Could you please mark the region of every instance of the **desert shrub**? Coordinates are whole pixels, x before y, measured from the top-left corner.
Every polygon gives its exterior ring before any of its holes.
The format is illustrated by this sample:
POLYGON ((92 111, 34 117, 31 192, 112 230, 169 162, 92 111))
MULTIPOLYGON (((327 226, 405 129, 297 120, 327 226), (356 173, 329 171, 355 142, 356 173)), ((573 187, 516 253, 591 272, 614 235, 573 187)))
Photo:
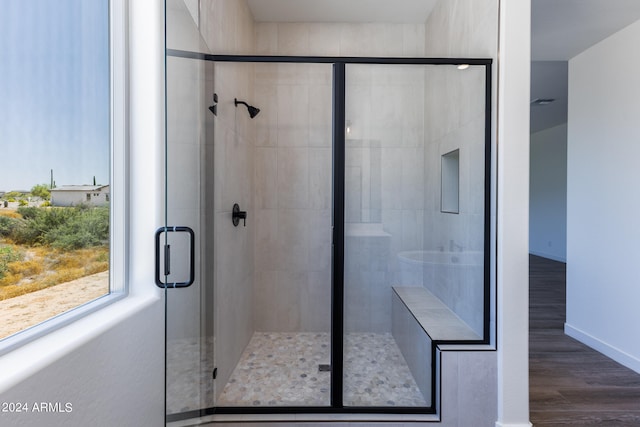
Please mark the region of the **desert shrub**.
POLYGON ((9 267, 11 264, 21 260, 23 256, 19 251, 10 246, 0 246, 0 279, 4 278, 4 276, 8 273, 9 267))
POLYGON ((86 254, 79 251, 73 251, 65 252, 56 250, 54 253, 55 255, 50 257, 52 265, 56 270, 71 269, 81 268, 85 264, 86 260, 86 254))
POLYGON ((41 232, 36 228, 28 221, 21 221, 14 226, 9 236, 11 240, 17 244, 26 245, 35 245, 41 243, 41 232))
POLYGON ((51 229, 45 236, 45 241, 54 247, 67 250, 98 246, 108 243, 109 235, 109 212, 108 208, 77 208, 76 214, 70 218, 63 224, 58 227, 51 229))
POLYGON ((107 262, 95 262, 97 263, 92 263, 85 267, 85 274, 89 275, 98 273, 109 270, 109 263, 107 262))
POLYGON ((10 198, 14 199, 23 196, 23 193, 22 193, 18 191, 10 191, 3 196, 6 198, 10 198))
POLYGON ((110 256, 108 250, 100 252, 99 252, 97 256, 95 257, 94 261, 100 263, 106 263, 107 267, 109 262, 110 256))
POLYGON ((18 214, 19 214, 25 219, 33 219, 37 217, 39 213, 39 209, 35 207, 30 207, 26 206, 28 207, 19 207, 17 210, 18 214))
POLYGON ((36 197, 39 197, 44 200, 49 200, 50 198, 50 190, 48 185, 44 184, 38 184, 33 187, 30 191, 31 194, 36 197))
POLYGON ((108 242, 109 234, 109 209, 105 207, 89 207, 85 205, 80 205, 72 208, 50 208, 22 207, 17 210, 24 218, 23 222, 15 225, 10 236, 13 241, 19 244, 34 245, 50 245, 56 248, 68 250, 102 245, 108 242))
POLYGON ((21 220, 16 218, 14 218, 7 216, 0 216, 0 237, 7 237, 11 235, 15 229, 20 224, 21 220))
POLYGON ((21 216, 18 212, 11 210, 0 210, 0 217, 7 217, 17 219, 22 219, 22 214, 21 216))
POLYGON ((109 267, 108 257, 109 253, 108 247, 103 246, 67 251, 59 250, 44 246, 29 249, 29 261, 17 261, 10 263, 8 271, 4 277, 0 279, 0 301, 46 288, 100 272, 108 271, 109 267))
POLYGON ((28 201, 24 199, 20 199, 19 202, 19 206, 28 206, 28 201))
POLYGON ((37 261, 33 260, 26 261, 22 260, 23 261, 18 260, 8 264, 8 269, 10 273, 17 276, 28 277, 36 275, 42 273, 44 269, 43 264, 37 261))

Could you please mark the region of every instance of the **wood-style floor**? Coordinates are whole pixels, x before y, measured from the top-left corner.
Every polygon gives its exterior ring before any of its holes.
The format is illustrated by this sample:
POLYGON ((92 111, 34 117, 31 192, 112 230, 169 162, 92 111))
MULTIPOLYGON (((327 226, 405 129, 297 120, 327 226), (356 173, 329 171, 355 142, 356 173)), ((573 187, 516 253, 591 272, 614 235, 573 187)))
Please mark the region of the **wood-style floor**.
MULTIPOLYGON (((530 402, 531 420, 534 426, 586 426, 599 425, 608 427, 627 426, 640 426, 640 375, 567 336, 563 332, 566 302, 566 264, 534 256, 530 256, 530 402)), ((629 329, 630 339, 640 339, 640 331, 629 329)))

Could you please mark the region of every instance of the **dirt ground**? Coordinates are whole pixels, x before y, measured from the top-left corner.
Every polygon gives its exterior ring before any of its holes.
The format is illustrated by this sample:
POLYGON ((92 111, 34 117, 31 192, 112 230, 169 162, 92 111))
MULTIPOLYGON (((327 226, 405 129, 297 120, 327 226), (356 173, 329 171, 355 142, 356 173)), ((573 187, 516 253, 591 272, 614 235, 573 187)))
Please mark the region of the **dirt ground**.
POLYGON ((58 285, 42 290, 0 301, 0 339, 37 324, 108 293, 109 287, 109 272, 106 271, 58 285))

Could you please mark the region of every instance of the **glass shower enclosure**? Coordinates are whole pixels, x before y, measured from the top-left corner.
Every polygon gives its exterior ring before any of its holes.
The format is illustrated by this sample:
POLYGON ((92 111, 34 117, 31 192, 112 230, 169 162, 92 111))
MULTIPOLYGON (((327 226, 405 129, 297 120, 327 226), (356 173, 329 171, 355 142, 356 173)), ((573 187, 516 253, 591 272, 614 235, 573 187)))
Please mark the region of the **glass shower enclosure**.
POLYGON ((166 409, 168 421, 218 414, 317 413, 434 413, 437 399, 435 347, 440 344, 487 344, 490 334, 489 239, 491 171, 490 134, 491 60, 475 59, 280 57, 212 55, 204 48, 199 51, 168 49, 166 64, 166 225, 157 232, 158 285, 166 291, 166 409))

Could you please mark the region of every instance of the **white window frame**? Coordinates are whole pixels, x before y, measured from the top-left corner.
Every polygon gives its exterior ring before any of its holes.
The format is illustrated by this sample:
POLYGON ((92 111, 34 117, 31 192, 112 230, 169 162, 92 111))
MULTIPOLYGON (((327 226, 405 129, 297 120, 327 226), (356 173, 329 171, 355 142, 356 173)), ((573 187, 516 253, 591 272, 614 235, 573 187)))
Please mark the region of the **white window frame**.
POLYGON ((128 174, 128 111, 127 107, 128 97, 127 75, 128 57, 128 49, 126 0, 109 0, 110 114, 110 184, 112 191, 110 197, 110 252, 109 275, 109 293, 92 301, 80 305, 70 310, 14 334, 0 341, 0 356, 6 354, 103 308, 127 296, 128 292, 127 274, 128 262, 127 228, 128 174))

